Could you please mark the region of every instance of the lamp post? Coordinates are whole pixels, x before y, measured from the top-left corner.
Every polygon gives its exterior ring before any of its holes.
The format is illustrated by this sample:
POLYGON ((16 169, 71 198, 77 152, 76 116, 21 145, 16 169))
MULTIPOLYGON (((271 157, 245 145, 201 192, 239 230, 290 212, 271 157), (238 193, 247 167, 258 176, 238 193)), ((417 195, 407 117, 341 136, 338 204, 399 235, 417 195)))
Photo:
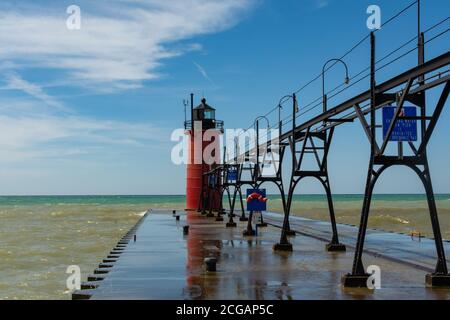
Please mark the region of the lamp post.
POLYGON ((327 65, 331 62, 339 62, 343 64, 345 68, 346 74, 345 79, 344 81, 346 85, 350 82, 348 68, 347 64, 342 60, 340 59, 329 59, 324 65, 322 69, 322 79, 323 107, 323 112, 326 112, 327 110, 327 96, 325 93, 325 72, 327 65))
POLYGON ((278 105, 278 114, 279 132, 279 136, 281 136, 282 132, 282 126, 281 113, 282 108, 283 110, 282 104, 287 100, 293 97, 291 95, 287 95, 283 97, 282 97, 279 102, 278 105))
POLYGON ((255 128, 255 124, 257 126, 259 126, 259 120, 263 119, 266 120, 267 124, 267 128, 271 127, 270 126, 270 122, 269 119, 265 116, 260 116, 256 118, 255 117, 254 126, 255 128))
POLYGON ((268 118, 265 116, 260 116, 256 118, 254 122, 254 127, 256 127, 256 162, 257 170, 259 170, 259 120, 264 119, 265 119, 267 123, 267 127, 268 131, 270 127, 270 122, 268 118))
POLYGON ((258 147, 259 141, 259 120, 263 119, 266 120, 267 124, 267 128, 269 131, 270 126, 270 122, 268 118, 265 116, 260 116, 256 118, 255 119, 254 123, 254 127, 256 130, 256 134, 257 140, 256 138, 257 145, 258 147))

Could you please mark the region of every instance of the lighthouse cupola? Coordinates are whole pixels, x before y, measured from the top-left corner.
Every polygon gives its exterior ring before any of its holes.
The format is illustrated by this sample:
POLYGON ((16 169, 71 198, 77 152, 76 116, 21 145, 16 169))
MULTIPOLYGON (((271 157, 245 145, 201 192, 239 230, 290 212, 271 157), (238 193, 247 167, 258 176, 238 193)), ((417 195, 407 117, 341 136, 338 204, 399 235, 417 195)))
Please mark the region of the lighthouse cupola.
POLYGON ((203 98, 200 105, 194 108, 193 111, 192 118, 193 116, 193 121, 201 121, 202 123, 202 127, 204 130, 213 129, 223 129, 223 122, 221 121, 216 120, 215 115, 216 109, 209 105, 207 103, 205 98, 203 98))

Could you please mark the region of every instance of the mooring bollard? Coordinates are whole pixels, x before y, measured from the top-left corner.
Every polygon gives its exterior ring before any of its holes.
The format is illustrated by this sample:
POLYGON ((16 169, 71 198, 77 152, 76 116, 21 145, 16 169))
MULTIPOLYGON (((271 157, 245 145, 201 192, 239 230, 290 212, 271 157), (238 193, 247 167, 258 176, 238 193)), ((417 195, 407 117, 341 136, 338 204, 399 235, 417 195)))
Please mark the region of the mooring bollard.
POLYGON ((185 225, 183 228, 183 233, 184 235, 188 235, 189 233, 189 225, 185 225))
POLYGON ((209 258, 205 258, 204 261, 206 265, 206 270, 209 272, 216 272, 216 268, 217 260, 216 258, 211 257, 209 258))

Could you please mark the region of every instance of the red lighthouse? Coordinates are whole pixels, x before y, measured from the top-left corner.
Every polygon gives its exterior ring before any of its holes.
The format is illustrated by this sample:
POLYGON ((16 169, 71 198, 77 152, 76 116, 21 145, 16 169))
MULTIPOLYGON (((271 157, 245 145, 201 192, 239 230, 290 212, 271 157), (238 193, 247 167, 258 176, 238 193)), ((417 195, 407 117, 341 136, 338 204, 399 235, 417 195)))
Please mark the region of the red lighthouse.
POLYGON ((220 136, 223 132, 223 121, 215 120, 215 109, 206 103, 206 99, 203 98, 200 105, 194 108, 193 105, 193 96, 191 93, 191 121, 186 121, 185 126, 186 132, 189 136, 189 152, 187 168, 186 203, 186 209, 191 210, 204 209, 204 204, 200 201, 202 192, 202 184, 206 183, 204 179, 203 174, 211 170, 214 166, 220 162, 220 136))

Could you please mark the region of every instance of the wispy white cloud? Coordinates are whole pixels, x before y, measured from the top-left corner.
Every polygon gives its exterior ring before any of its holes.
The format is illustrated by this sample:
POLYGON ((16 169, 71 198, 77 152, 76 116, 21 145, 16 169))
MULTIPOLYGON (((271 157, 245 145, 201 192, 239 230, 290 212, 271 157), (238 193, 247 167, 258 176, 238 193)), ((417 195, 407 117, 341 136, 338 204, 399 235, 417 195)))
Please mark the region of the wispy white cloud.
POLYGON ((30 162, 36 159, 49 158, 56 158, 61 159, 78 155, 98 156, 99 150, 107 148, 118 151, 124 148, 142 148, 153 145, 157 146, 168 142, 169 133, 166 129, 146 123, 131 123, 109 120, 101 120, 89 117, 66 114, 60 115, 55 115, 48 112, 44 112, 38 107, 39 103, 26 100, 9 99, 0 101, 0 107, 7 106, 7 108, 0 108, 0 127, 4 134, 0 135, 0 162, 5 163, 23 160, 30 162))
POLYGON ((199 64, 195 62, 193 62, 202 76, 213 85, 215 86, 215 82, 212 80, 206 71, 204 67, 199 64))
POLYGON ((329 4, 329 0, 314 0, 315 2, 315 6, 317 9, 321 9, 328 6, 329 4))
POLYGON ((181 47, 176 45, 177 42, 189 40, 196 36, 220 31, 230 27, 237 23, 241 13, 251 7, 255 0, 229 0, 225 1, 205 0, 127 0, 97 1, 79 0, 78 4, 82 11, 82 30, 70 30, 66 29, 64 12, 36 10, 13 10, 14 6, 0 6, 0 60, 29 67, 44 67, 64 70, 74 84, 90 86, 98 85, 121 88, 133 88, 145 80, 155 79, 159 77, 158 68, 166 59, 178 56, 190 50, 198 50, 198 44, 192 44, 181 47))
POLYGON ((53 107, 61 111, 70 112, 70 109, 64 106, 62 103, 52 96, 46 93, 41 86, 29 82, 25 80, 18 74, 14 73, 7 76, 6 81, 6 85, 0 88, 2 90, 16 90, 21 91, 38 100, 42 102, 49 107, 53 107))

